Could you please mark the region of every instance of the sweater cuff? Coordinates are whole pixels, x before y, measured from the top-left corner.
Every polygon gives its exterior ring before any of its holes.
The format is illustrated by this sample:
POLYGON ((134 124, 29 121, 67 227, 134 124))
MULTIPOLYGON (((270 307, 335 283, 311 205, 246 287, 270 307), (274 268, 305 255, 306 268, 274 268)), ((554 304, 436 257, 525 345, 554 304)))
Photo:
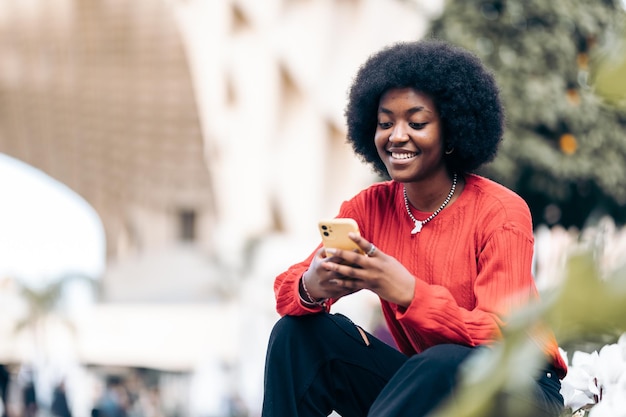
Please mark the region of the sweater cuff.
POLYGON ((422 306, 419 295, 424 293, 424 288, 428 286, 424 282, 419 279, 415 279, 415 286, 412 300, 408 307, 397 306, 396 315, 396 320, 403 320, 416 314, 418 309, 422 306))
POLYGON ((294 297, 297 301, 298 305, 308 312, 318 312, 326 308, 325 306, 319 305, 313 305, 305 302, 302 298, 300 294, 300 281, 303 279, 302 274, 298 279, 294 281, 294 287, 293 289, 294 293, 294 297))

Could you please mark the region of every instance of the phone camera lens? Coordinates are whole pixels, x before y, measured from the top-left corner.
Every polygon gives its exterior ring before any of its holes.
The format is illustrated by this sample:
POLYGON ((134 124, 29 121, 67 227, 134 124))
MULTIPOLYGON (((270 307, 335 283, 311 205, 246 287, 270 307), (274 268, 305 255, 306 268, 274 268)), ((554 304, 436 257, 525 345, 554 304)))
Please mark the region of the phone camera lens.
POLYGON ((324 236, 328 237, 329 235, 330 234, 326 231, 323 232, 324 236))
POLYGON ((327 230, 329 228, 325 225, 323 225, 320 227, 324 230, 327 230))

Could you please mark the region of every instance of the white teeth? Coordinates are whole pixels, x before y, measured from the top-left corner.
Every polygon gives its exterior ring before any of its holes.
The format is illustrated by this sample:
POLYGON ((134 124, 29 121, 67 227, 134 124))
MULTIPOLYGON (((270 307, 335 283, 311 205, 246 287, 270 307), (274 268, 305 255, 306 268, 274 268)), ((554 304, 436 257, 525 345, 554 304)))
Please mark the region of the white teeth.
POLYGON ((417 155, 416 153, 396 153, 392 152, 391 154, 392 158, 397 159, 409 159, 417 155))

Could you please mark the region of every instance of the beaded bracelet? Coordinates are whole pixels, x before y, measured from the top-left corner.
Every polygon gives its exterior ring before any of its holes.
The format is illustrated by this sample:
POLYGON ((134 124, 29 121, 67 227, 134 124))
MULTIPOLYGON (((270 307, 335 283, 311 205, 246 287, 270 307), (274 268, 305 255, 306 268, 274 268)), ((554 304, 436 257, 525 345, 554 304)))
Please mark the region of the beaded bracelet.
POLYGON ((313 297, 311 296, 306 287, 303 276, 300 280, 300 281, 305 294, 308 299, 309 300, 305 300, 300 294, 300 298, 306 305, 320 306, 325 308, 327 303, 329 299, 327 298, 323 298, 319 300, 317 300, 313 297))

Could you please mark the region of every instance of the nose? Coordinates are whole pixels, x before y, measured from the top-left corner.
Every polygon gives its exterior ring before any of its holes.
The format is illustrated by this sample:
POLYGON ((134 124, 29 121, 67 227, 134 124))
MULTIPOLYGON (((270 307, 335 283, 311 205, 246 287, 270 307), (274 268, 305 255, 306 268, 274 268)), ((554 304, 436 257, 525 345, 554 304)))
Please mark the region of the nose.
POLYGON ((409 138, 408 131, 407 127, 400 124, 395 124, 394 128, 389 137, 389 141, 393 143, 394 142, 404 142, 408 140, 409 138))

